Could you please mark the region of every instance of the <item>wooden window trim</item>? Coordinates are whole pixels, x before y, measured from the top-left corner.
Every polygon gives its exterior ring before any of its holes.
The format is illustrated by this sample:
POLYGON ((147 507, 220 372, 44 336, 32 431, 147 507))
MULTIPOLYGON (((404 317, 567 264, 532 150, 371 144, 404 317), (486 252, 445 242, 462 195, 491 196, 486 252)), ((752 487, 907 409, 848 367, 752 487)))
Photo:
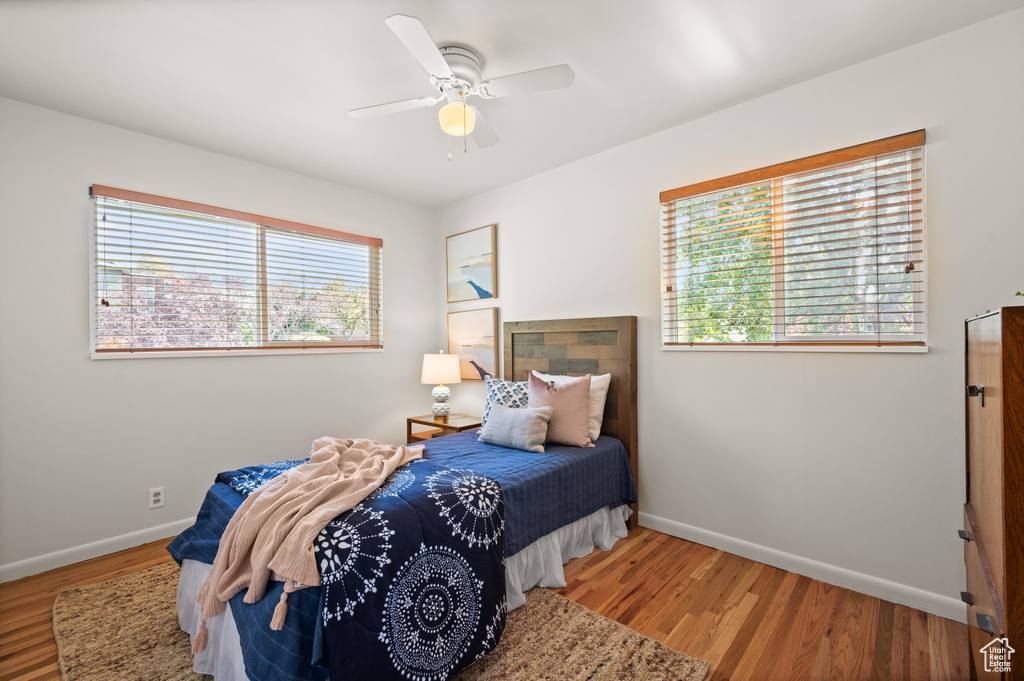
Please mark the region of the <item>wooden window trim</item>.
MULTIPOLYGON (((694 197, 728 191, 737 188, 771 183, 771 196, 780 198, 776 183, 785 178, 917 148, 923 148, 927 139, 924 129, 798 159, 661 192, 660 197, 663 209, 663 229, 676 223, 664 206, 694 197)), ((866 337, 862 340, 836 334, 829 340, 806 340, 798 335, 786 336, 782 312, 785 308, 785 249, 791 233, 798 235, 808 227, 787 228, 789 215, 779 210, 777 200, 772 207, 772 219, 767 223, 772 232, 772 265, 773 325, 774 340, 752 342, 694 341, 670 341, 665 339, 666 311, 662 310, 662 348, 727 348, 731 349, 784 347, 791 348, 851 348, 888 347, 909 349, 927 349, 927 342, 924 338, 907 341, 890 336, 866 337)), ((918 245, 910 253, 915 256, 911 263, 922 263, 926 248, 923 237, 923 197, 906 202, 908 216, 912 211, 916 216, 906 222, 914 227, 906 233, 915 238, 907 243, 918 245)), ((744 214, 736 217, 737 225, 731 231, 739 234, 756 231, 744 214)), ((663 269, 666 249, 682 239, 677 236, 666 239, 664 233, 660 238, 663 269)), ((673 292, 674 286, 663 279, 662 295, 673 292)), ((912 184, 920 184, 923 178, 922 171, 917 170, 912 184)), ((925 326, 923 307, 919 319, 915 317, 914 325, 925 326)), ((728 236, 718 240, 718 245, 741 236, 728 236)), ((924 289, 918 290, 915 283, 914 296, 921 295, 923 306, 924 289)))
POLYGON ((342 345, 330 344, 325 343, 320 345, 305 345, 283 342, 274 342, 270 345, 262 346, 234 347, 198 347, 192 348, 184 347, 136 348, 96 348, 91 351, 96 354, 166 353, 218 352, 239 353, 250 353, 264 351, 289 351, 304 350, 312 353, 341 350, 379 349, 383 348, 383 344, 342 345))
MULTIPOLYGON (((106 355, 197 353, 249 353, 267 351, 309 351, 313 353, 332 351, 383 349, 383 320, 376 321, 380 337, 376 343, 350 344, 329 343, 305 344, 289 341, 271 341, 268 336, 269 323, 266 278, 267 258, 266 229, 277 229, 363 245, 381 252, 384 240, 246 212, 135 191, 94 184, 89 187, 89 197, 120 200, 250 223, 257 228, 258 248, 258 282, 260 301, 260 344, 255 346, 156 347, 152 348, 108 348, 92 347, 93 356, 106 355)), ((380 277, 382 263, 379 257, 371 259, 370 280, 379 282, 370 288, 370 318, 379 318, 382 283, 380 277)), ((95 327, 90 332, 95 343, 95 327)), ((92 256, 97 256, 91 244, 92 256)))
POLYGON ((89 195, 125 200, 133 202, 155 205, 167 208, 200 213, 308 234, 316 235, 334 239, 341 239, 379 248, 383 248, 383 239, 370 237, 250 213, 129 190, 125 190, 102 185, 92 185, 89 195))
POLYGON ((926 343, 922 341, 888 341, 867 340, 863 341, 821 341, 817 342, 805 341, 738 342, 666 342, 663 346, 696 347, 718 347, 739 348, 762 347, 884 347, 892 346, 897 347, 926 347, 926 343))
POLYGON ((890 153, 924 145, 926 136, 924 129, 912 132, 824 153, 810 156, 716 179, 660 192, 660 202, 664 203, 733 187, 772 179, 780 176, 796 174, 834 165, 851 162, 861 159, 890 153))

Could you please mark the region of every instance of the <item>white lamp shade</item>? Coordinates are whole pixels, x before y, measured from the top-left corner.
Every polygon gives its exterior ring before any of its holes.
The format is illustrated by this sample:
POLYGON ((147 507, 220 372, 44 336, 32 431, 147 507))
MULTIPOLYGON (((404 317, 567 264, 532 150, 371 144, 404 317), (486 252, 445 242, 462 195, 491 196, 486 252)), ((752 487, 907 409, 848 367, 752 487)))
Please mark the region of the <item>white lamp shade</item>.
POLYGON ((440 125, 443 131, 451 136, 464 136, 472 133, 475 125, 476 114, 473 109, 467 106, 461 101, 452 101, 441 108, 438 113, 440 125))
POLYGON ((421 378, 421 384, 430 384, 461 383, 461 374, 458 356, 451 354, 425 354, 424 357, 421 378))

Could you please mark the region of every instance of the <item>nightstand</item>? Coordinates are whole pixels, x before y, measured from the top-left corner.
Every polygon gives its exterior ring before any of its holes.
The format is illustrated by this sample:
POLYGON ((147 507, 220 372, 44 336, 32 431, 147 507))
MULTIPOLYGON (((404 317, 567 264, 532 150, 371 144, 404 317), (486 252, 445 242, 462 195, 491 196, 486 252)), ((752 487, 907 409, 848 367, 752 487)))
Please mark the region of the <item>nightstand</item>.
POLYGON ((449 416, 446 423, 435 420, 432 414, 407 418, 407 443, 413 443, 425 441, 434 437, 438 437, 481 427, 481 418, 474 416, 449 416), (432 427, 433 429, 413 432, 413 424, 432 427))

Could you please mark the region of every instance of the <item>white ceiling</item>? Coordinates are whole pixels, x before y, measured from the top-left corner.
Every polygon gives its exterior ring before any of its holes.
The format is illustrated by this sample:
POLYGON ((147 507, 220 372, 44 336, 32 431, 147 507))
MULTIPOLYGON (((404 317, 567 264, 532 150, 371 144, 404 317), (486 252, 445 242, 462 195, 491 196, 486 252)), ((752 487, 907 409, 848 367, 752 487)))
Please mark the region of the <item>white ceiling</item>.
POLYGON ((427 206, 436 206, 471 196, 787 86, 1019 8, 1022 0, 483 0, 0 0, 0 95, 174 141, 427 206), (421 109, 372 120, 351 119, 349 109, 434 93, 425 72, 383 22, 394 12, 419 17, 437 44, 467 45, 482 57, 484 79, 567 62, 577 76, 570 89, 476 102, 503 141, 486 150, 452 139, 453 161, 448 161, 449 138, 439 129, 435 109, 421 109))

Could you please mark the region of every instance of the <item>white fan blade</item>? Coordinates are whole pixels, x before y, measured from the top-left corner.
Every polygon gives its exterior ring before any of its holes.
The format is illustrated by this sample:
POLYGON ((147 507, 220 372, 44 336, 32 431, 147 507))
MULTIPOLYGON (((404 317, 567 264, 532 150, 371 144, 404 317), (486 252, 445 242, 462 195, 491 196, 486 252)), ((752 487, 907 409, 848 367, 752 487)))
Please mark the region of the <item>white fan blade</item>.
POLYGON ((567 64, 554 66, 497 78, 483 83, 479 87, 480 95, 486 98, 493 98, 568 87, 574 82, 574 72, 567 64))
POLYGON ((350 116, 354 118, 369 118, 382 116, 409 110, 431 106, 435 104, 443 98, 426 96, 417 98, 402 100, 389 103, 354 109, 349 111, 350 116))
POLYGON ((385 21, 388 26, 430 75, 439 79, 454 78, 453 73, 423 25, 417 18, 404 15, 396 14, 388 17, 385 21))
POLYGON ((475 124, 471 136, 478 147, 483 148, 489 147, 498 143, 500 139, 477 107, 470 106, 476 114, 475 124))

